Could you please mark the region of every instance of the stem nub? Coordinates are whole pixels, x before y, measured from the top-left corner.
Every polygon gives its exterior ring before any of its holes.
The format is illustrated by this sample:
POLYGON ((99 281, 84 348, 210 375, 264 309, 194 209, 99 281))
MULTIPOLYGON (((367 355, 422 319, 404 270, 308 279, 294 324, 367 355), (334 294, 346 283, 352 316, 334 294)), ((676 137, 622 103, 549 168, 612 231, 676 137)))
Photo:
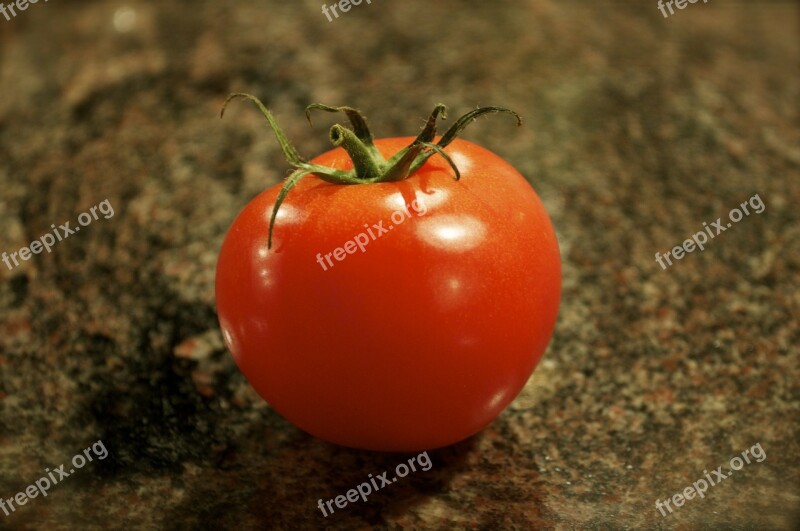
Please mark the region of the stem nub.
POLYGON ((381 174, 380 160, 373 155, 364 143, 358 137, 354 132, 340 125, 337 124, 332 126, 330 133, 330 138, 334 147, 341 147, 348 153, 354 164, 354 169, 356 177, 364 181, 372 181, 380 178, 381 174))
POLYGON ((518 126, 522 125, 521 117, 515 112, 501 107, 485 107, 476 109, 459 118, 434 145, 438 117, 446 119, 446 107, 442 104, 437 104, 429 117, 423 130, 411 144, 386 161, 374 144, 374 139, 363 115, 356 109, 349 107, 336 107, 315 103, 306 108, 307 119, 311 125, 311 110, 319 110, 332 113, 344 112, 352 125, 352 131, 336 123, 330 130, 330 139, 334 146, 343 148, 353 161, 354 169, 349 171, 339 170, 310 163, 302 159, 288 140, 271 113, 257 97, 246 93, 233 93, 225 100, 220 115, 222 117, 229 102, 236 98, 249 99, 256 104, 269 123, 287 160, 296 169, 285 181, 274 206, 270 221, 268 241, 268 249, 272 244, 273 230, 278 211, 289 191, 306 175, 313 174, 328 182, 336 184, 362 184, 400 181, 412 175, 434 154, 442 156, 454 170, 456 180, 460 179, 460 173, 453 161, 444 150, 466 127, 481 115, 492 113, 506 113, 516 116, 518 126))

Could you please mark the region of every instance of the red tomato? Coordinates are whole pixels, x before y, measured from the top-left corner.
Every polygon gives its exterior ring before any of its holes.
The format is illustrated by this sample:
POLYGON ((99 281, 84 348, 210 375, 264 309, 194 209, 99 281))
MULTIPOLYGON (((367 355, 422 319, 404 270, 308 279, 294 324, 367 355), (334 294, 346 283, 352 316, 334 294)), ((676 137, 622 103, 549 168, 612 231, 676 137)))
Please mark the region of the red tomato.
MULTIPOLYGON (((462 174, 458 181, 444 158, 436 154, 410 176, 397 182, 345 185, 329 183, 314 175, 305 176, 288 194, 275 219, 272 247, 268 248, 270 217, 281 187, 270 188, 253 199, 236 218, 222 246, 217 269, 216 292, 219 318, 226 344, 249 382, 279 414, 314 436, 349 447, 388 451, 416 451, 444 446, 465 439, 487 426, 520 392, 546 348, 557 317, 562 273, 556 236, 545 209, 533 189, 512 166, 488 150, 467 141, 455 140, 444 149, 462 174)), ((310 162, 345 171, 354 166, 344 149, 335 148, 310 162)), ((411 137, 375 140, 375 147, 387 159, 415 141, 411 137)))

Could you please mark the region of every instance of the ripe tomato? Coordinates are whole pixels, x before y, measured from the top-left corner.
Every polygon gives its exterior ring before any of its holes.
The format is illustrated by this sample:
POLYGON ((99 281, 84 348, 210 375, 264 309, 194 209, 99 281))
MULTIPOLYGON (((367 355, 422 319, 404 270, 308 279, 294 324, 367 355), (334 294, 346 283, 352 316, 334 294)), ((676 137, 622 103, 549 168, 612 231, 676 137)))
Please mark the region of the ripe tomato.
MULTIPOLYGON (((465 439, 487 426, 520 392, 546 348, 556 320, 561 286, 560 258, 555 232, 541 201, 526 180, 506 161, 476 144, 455 139, 444 150, 462 175, 458 181, 445 157, 434 155, 402 181, 338 185, 311 174, 296 183, 278 210, 270 247, 270 219, 282 188, 273 186, 253 199, 237 217, 223 243, 217 268, 216 291, 219 318, 225 341, 236 362, 256 391, 281 415, 310 434, 344 446, 385 451, 416 451, 444 446, 465 439)), ((351 170, 355 164, 341 146, 309 162, 340 170, 351 170)), ((416 140, 410 137, 377 139, 373 145, 384 158, 391 158, 416 140)))

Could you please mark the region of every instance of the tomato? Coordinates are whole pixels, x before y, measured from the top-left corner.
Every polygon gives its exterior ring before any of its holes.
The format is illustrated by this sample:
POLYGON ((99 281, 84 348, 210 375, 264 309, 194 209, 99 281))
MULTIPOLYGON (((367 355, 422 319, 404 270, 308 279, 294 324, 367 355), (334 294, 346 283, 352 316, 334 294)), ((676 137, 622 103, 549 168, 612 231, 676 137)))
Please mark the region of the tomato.
MULTIPOLYGON (((253 199, 236 218, 223 243, 217 267, 216 292, 219 319, 226 345, 253 388, 283 417, 314 436, 348 447, 387 451, 415 451, 445 446, 469 437, 489 425, 520 392, 544 352, 555 325, 561 290, 560 258, 555 232, 541 201, 523 176, 500 157, 474 143, 452 138, 443 151, 433 147, 422 165, 401 180, 339 185, 311 173, 295 183, 275 212, 282 186, 270 188, 253 199), (456 181, 451 162, 461 174, 456 181)), ((414 137, 371 140, 354 121, 354 128, 387 160, 415 142, 414 137)), ((355 167, 347 151, 341 145, 307 163, 345 172, 355 167)))

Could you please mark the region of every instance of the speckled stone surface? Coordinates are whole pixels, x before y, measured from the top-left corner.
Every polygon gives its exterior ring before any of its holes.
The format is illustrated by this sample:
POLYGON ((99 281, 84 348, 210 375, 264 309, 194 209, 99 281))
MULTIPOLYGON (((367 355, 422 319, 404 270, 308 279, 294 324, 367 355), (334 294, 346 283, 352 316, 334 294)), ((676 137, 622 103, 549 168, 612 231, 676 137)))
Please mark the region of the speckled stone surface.
POLYGON ((0 529, 796 529, 800 524, 800 326, 800 116, 800 10, 796 2, 700 2, 664 19, 654 2, 372 1, 329 23, 316 1, 180 2, 38 2, 0 26, 0 251, 12 252, 107 198, 115 211, 12 270, 0 263, 0 497, 7 499, 100 439, 111 454, 86 466, 8 516, 0 512, 0 529), (431 453, 433 469, 416 473, 326 518, 316 506, 411 457, 346 450, 314 439, 283 420, 249 388, 222 344, 215 317, 213 282, 217 251, 233 217, 255 194, 281 179, 287 166, 261 117, 253 108, 237 107, 221 122, 217 112, 229 91, 255 92, 267 102, 302 153, 312 155, 327 148, 324 123, 310 130, 301 113, 306 103, 351 104, 364 110, 379 136, 413 134, 439 100, 458 113, 478 105, 505 105, 527 119, 519 130, 493 118, 472 127, 464 136, 497 151, 528 177, 546 204, 558 232, 565 268, 560 319, 546 356, 521 395, 493 425, 468 441, 431 453), (665 271, 653 260, 756 193, 766 205, 665 271), (766 455, 664 517, 655 506, 758 443, 766 455))

